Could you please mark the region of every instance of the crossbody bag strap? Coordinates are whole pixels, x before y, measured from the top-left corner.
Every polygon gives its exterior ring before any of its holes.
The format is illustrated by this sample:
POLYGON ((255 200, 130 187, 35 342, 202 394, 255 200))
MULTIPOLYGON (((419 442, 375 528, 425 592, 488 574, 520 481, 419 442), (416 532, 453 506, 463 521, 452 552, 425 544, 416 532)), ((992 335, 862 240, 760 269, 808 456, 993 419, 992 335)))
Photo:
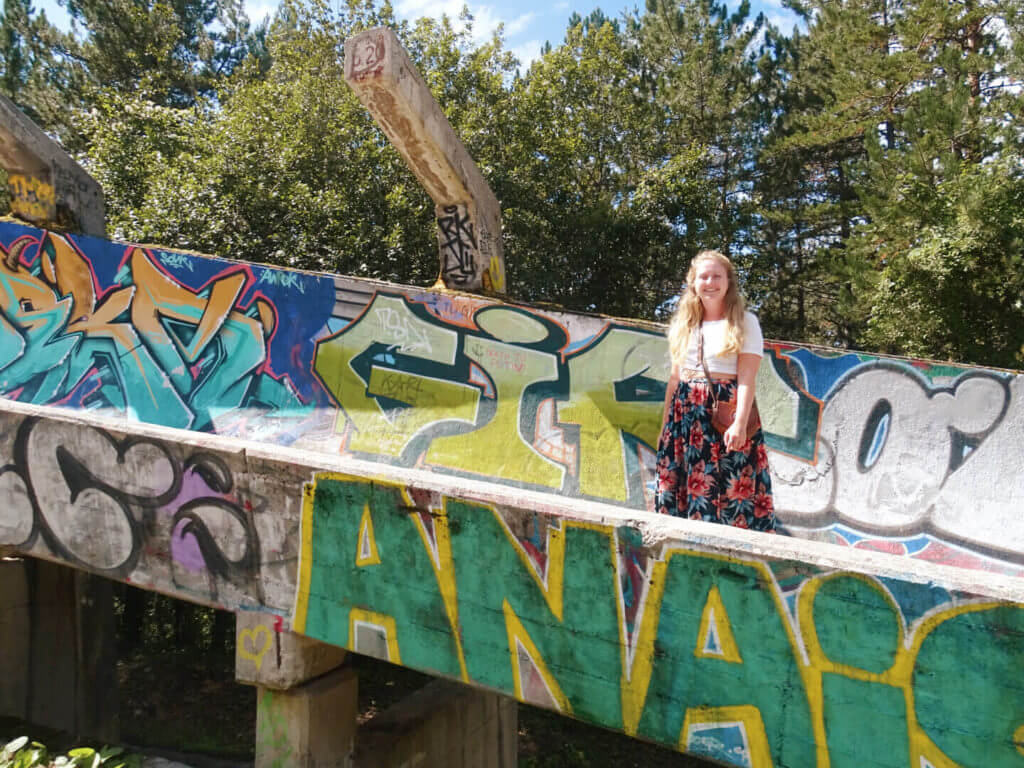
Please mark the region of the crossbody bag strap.
POLYGON ((704 356, 704 341, 702 324, 697 328, 698 336, 698 356, 699 362, 705 374, 708 384, 712 406, 717 408, 717 398, 715 394, 713 381, 704 356))

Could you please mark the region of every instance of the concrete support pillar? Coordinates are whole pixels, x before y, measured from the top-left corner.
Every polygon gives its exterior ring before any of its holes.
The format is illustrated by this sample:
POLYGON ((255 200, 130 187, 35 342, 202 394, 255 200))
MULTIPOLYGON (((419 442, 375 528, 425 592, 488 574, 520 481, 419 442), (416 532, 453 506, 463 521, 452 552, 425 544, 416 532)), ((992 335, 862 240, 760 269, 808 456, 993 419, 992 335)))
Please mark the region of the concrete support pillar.
POLYGON ((348 83, 394 145, 435 203, 441 266, 441 279, 447 288, 503 295, 506 291, 504 258, 502 249, 500 204, 393 32, 386 28, 375 28, 350 38, 345 45, 345 76, 348 83))
POLYGON ((113 743, 119 738, 115 631, 112 582, 67 567, 40 560, 8 558, 0 561, 0 675, 0 713, 42 726, 113 743))
POLYGON ((356 736, 357 692, 357 674, 353 668, 340 667, 347 651, 283 630, 281 617, 259 613, 236 614, 236 681, 257 687, 256 767, 295 766, 299 768, 320 768, 328 766, 349 766, 356 736))
POLYGON ((444 766, 448 768, 514 768, 517 764, 517 702, 510 698, 442 680, 436 680, 375 717, 360 728, 354 768, 399 768, 403 766, 444 766))
POLYGON ((352 667, 341 667, 302 685, 284 691, 262 686, 258 687, 255 768, 350 768, 356 739, 358 702, 358 677, 352 667))
POLYGON ((353 667, 341 666, 347 651, 284 630, 281 618, 256 612, 236 615, 236 681, 257 686, 256 768, 342 766, 346 768, 398 768, 415 765, 454 768, 514 768, 517 763, 517 704, 513 699, 442 680, 436 680, 384 711, 362 726, 357 726, 357 673, 353 667))

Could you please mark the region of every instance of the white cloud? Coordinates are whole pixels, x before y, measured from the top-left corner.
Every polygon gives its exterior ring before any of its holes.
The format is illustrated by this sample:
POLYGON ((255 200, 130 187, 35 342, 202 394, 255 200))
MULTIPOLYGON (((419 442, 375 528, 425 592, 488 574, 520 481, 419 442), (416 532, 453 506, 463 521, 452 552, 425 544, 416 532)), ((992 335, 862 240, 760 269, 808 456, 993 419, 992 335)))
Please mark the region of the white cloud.
POLYGON ((457 18, 464 4, 462 0, 402 0, 394 7, 399 16, 414 18, 424 16, 439 17, 444 14, 454 18, 457 18))
POLYGON ((247 16, 253 24, 258 24, 268 17, 273 15, 276 11, 279 4, 276 2, 267 2, 267 0, 248 0, 245 4, 245 12, 247 16))
POLYGON ((523 31, 533 20, 536 14, 533 12, 527 12, 512 20, 505 23, 505 31, 507 35, 514 36, 523 31))
POLYGON ((543 44, 541 40, 531 40, 509 48, 520 62, 524 71, 529 68, 530 64, 535 60, 540 58, 541 48, 543 44))
POLYGON ((400 0, 395 7, 398 15, 411 20, 424 16, 436 18, 446 15, 451 19, 457 30, 463 26, 459 18, 463 7, 467 7, 473 18, 473 31, 472 36, 475 42, 482 42, 490 38, 500 24, 504 24, 505 34, 510 37, 521 33, 528 28, 535 18, 535 13, 529 11, 510 20, 506 19, 498 8, 492 5, 467 3, 463 0, 400 0))

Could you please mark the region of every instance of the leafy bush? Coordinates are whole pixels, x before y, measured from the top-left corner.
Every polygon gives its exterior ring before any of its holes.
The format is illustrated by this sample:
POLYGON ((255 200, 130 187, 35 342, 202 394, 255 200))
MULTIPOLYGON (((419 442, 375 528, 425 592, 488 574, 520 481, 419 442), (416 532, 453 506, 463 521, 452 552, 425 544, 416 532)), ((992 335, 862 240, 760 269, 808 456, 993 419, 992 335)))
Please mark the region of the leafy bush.
POLYGON ((46 747, 38 742, 30 741, 25 735, 6 744, 0 752, 0 768, 51 768, 62 767, 98 768, 103 765, 109 768, 141 768, 141 759, 136 755, 126 754, 121 747, 104 747, 98 751, 92 748, 84 747, 72 749, 65 755, 50 755, 46 747))

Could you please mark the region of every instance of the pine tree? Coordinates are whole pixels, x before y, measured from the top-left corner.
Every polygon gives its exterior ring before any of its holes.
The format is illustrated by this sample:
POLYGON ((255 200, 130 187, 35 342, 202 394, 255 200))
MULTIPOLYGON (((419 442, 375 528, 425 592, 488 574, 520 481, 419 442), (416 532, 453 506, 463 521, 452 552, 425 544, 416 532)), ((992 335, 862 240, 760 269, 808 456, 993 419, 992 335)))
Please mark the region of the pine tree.
MULTIPOLYGON (((820 210, 837 212, 831 231, 819 232, 813 242, 816 257, 837 289, 835 305, 845 324, 836 341, 891 351, 955 356, 949 323, 923 322, 923 316, 948 317, 945 306, 930 304, 919 291, 918 323, 900 322, 908 308, 893 297, 893 286, 928 281, 925 261, 937 269, 937 261, 918 259, 911 270, 909 255, 923 247, 934 250, 930 239, 948 237, 950 226, 963 234, 965 210, 979 212, 1001 206, 977 200, 969 187, 983 182, 979 167, 997 161, 1005 176, 1013 166, 1021 134, 1020 105, 1013 84, 1019 84, 1019 49, 1022 26, 1020 1, 870 0, 795 0, 790 4, 806 16, 808 34, 794 41, 799 63, 791 84, 799 103, 789 114, 787 134, 773 148, 777 156, 803 157, 799 164, 806 172, 825 162, 833 181, 811 199, 820 210)), ((978 326, 986 326, 983 303, 972 304, 978 326)), ((1008 311, 993 301, 989 310, 1008 311)), ((993 232, 990 242, 1007 241, 993 232)), ((1003 265, 1003 283, 1012 278, 1003 265)), ((993 269, 999 260, 987 259, 993 269)))
POLYGON ((69 39, 49 23, 44 13, 38 13, 29 0, 4 0, 3 15, 0 25, 0 90, 20 107, 30 117, 46 129, 63 119, 65 107, 62 103, 62 91, 74 78, 61 54, 69 39))
POLYGON ((663 132, 670 143, 681 151, 697 147, 703 152, 705 177, 715 190, 716 200, 708 218, 684 220, 678 223, 688 233, 699 236, 702 246, 718 248, 726 253, 743 254, 743 243, 751 222, 749 206, 762 105, 759 94, 764 85, 758 76, 759 47, 755 44, 766 24, 762 15, 750 20, 750 3, 744 0, 731 15, 725 5, 709 0, 684 0, 678 3, 667 0, 648 0, 646 12, 640 20, 640 35, 648 66, 645 77, 651 99, 661 111, 663 132))

